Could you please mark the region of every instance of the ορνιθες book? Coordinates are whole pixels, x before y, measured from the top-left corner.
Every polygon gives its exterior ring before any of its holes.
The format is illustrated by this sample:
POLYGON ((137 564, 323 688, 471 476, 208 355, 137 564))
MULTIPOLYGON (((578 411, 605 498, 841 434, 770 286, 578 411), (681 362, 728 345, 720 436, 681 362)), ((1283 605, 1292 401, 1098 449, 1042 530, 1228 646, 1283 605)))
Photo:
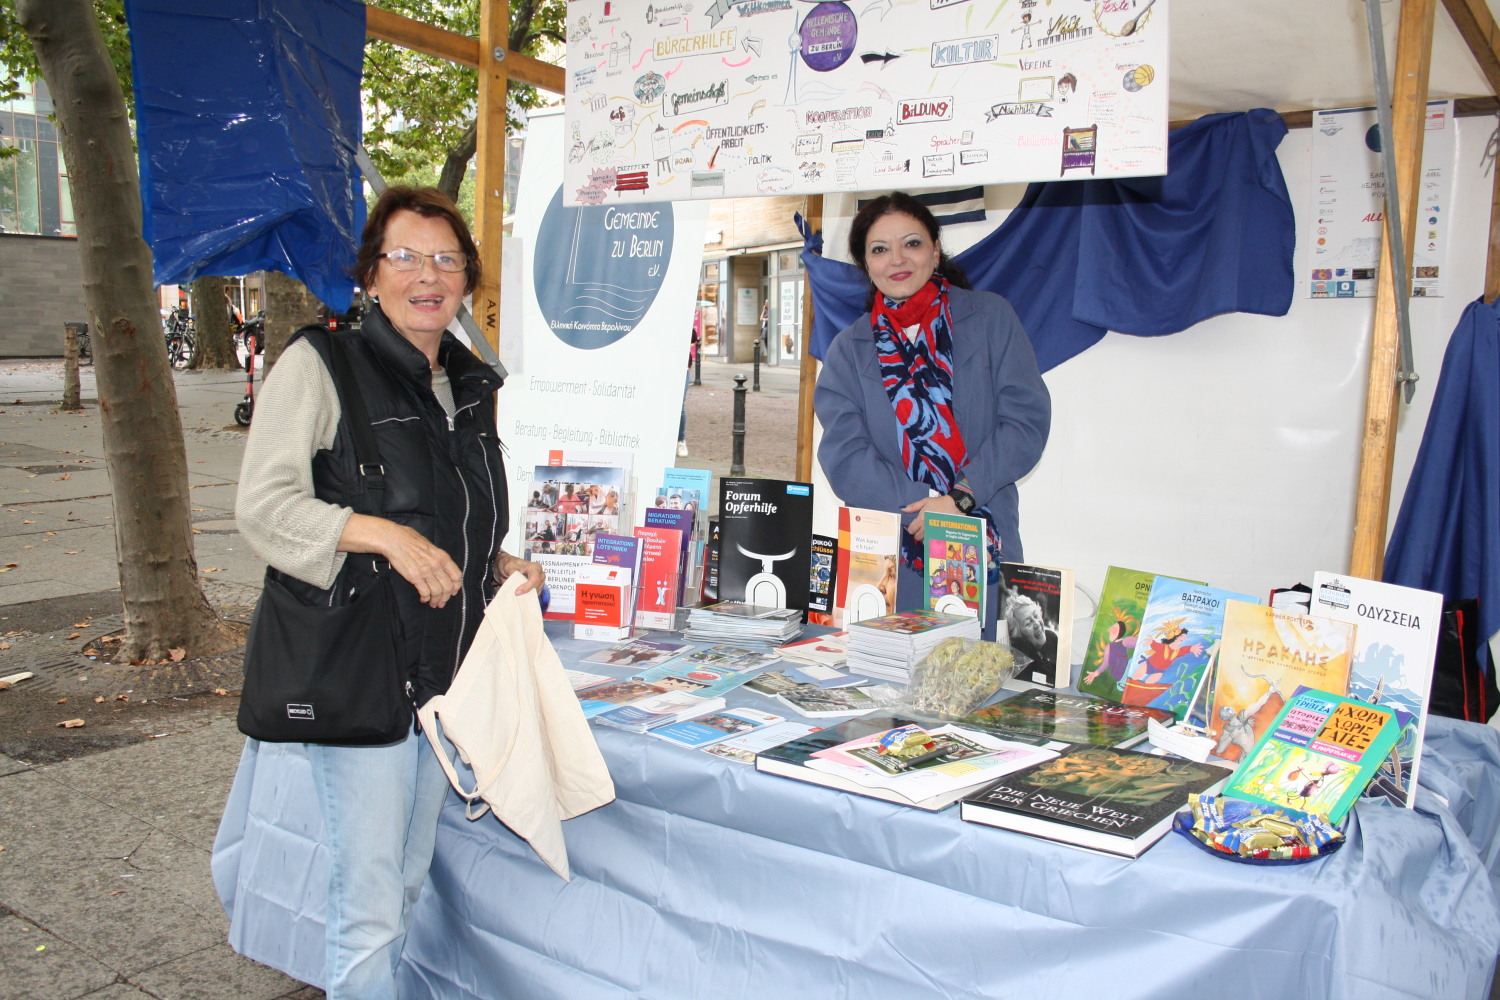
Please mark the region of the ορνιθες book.
POLYGON ((1119 702, 1127 669, 1137 641, 1142 620, 1156 574, 1113 566, 1107 569, 1094 623, 1083 658, 1077 686, 1080 692, 1119 702))
POLYGON ((1169 830, 1175 813, 1186 806, 1188 795, 1211 791, 1230 775, 1226 768, 1119 748, 1076 744, 1054 759, 1018 771, 963 799, 960 809, 962 819, 1133 859, 1159 840, 1169 830))

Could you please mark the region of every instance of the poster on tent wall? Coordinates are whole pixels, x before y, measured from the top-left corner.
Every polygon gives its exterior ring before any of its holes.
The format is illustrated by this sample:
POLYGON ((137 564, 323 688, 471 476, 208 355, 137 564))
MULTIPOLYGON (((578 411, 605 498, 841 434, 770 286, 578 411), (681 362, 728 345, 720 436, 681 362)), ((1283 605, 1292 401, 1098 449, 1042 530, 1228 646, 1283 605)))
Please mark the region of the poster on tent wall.
MULTIPOLYGON (((1345 298, 1372 297, 1375 293, 1385 206, 1385 179, 1376 109, 1370 107, 1314 111, 1312 157, 1314 180, 1311 188, 1313 204, 1305 215, 1299 242, 1312 248, 1309 296, 1313 298, 1345 298)), ((1451 100, 1428 102, 1414 246, 1412 296, 1441 296, 1457 136, 1451 100)))
MULTIPOLYGON (((601 454, 625 453, 635 481, 634 511, 621 511, 620 531, 640 523, 648 492, 661 485, 663 468, 672 465, 684 391, 708 205, 656 203, 578 208, 562 201, 560 155, 563 117, 533 113, 530 119, 513 229, 526 257, 520 289, 506 288, 506 297, 520 297, 523 347, 519 363, 509 354, 510 376, 498 396, 499 429, 505 445, 513 519, 507 551, 520 552, 533 472, 558 450, 591 466, 601 454)), ((572 594, 562 567, 552 567, 554 601, 572 594)))
POLYGON ((1168 100, 1168 0, 850 0, 704 0, 698 3, 573 0, 568 4, 566 178, 569 202, 593 205, 672 200, 1151 175, 1165 173, 1168 100))

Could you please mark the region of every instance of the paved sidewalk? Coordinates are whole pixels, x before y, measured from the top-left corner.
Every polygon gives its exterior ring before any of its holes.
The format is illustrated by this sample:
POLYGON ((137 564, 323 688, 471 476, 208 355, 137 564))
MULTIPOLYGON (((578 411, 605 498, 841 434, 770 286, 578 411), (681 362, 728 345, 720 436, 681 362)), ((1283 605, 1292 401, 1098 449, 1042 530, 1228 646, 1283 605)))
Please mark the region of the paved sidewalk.
MULTIPOLYGON (((226 943, 227 921, 210 882, 208 856, 243 740, 233 725, 238 654, 202 661, 117 669, 81 656, 84 645, 122 628, 110 498, 92 368, 82 369, 83 413, 60 414, 61 364, 52 360, 0 361, 0 676, 28 669, 37 675, 0 694, 0 996, 8 1000, 126 1000, 149 997, 164 1000, 309 1000, 323 993, 232 953, 226 943), (42 705, 48 737, 45 753, 23 736, 18 707, 42 705), (54 730, 55 721, 84 717, 83 728, 54 730)), ((207 597, 231 617, 248 615, 265 566, 246 546, 233 525, 233 506, 245 430, 233 425, 232 411, 243 395, 244 375, 233 372, 179 372, 175 377, 186 440, 197 558, 207 597)), ((792 476, 795 454, 797 371, 762 368, 760 393, 747 393, 747 470, 750 475, 792 476)), ((678 463, 728 473, 733 374, 751 375, 750 367, 704 362, 702 384, 689 391, 689 456, 678 463)))

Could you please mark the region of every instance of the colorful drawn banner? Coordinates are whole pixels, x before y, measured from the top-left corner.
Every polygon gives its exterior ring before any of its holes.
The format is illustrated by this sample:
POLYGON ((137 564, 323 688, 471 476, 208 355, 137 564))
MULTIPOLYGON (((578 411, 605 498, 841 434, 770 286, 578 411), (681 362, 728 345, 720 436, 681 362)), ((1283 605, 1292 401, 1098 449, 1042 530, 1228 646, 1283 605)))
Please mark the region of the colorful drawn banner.
POLYGON ((691 3, 636 4, 609 0, 572 0, 568 11, 565 200, 572 205, 947 186, 1069 178, 1155 175, 1166 172, 1168 0, 1026 0, 998 5, 971 0, 875 0, 852 6, 842 0, 717 0, 700 11, 691 3))

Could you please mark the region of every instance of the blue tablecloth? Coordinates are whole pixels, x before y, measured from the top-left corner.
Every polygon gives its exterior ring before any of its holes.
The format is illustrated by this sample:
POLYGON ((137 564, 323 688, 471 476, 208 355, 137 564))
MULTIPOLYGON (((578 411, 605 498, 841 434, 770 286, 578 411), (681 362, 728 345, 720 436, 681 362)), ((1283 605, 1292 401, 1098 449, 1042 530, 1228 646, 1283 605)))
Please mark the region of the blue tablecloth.
MULTIPOLYGON (((1295 998, 1485 998, 1500 940, 1496 885, 1500 794, 1500 731, 1433 717, 1415 811, 1369 801, 1356 807, 1343 851, 1310 864, 1277 868, 1244 866, 1213 858, 1172 834, 1136 861, 1120 860, 958 820, 956 809, 930 813, 789 780, 647 737, 595 728, 617 788, 619 801, 564 824, 574 878, 565 884, 491 816, 470 823, 455 796, 443 813, 434 863, 406 947, 402 996, 517 1000, 619 998, 1035 998, 1291 997, 1295 998)), ((234 948, 307 982, 322 982, 322 895, 326 869, 305 758, 298 746, 249 743, 213 857, 216 882, 230 914, 234 948)), ((585 646, 556 641, 565 663, 585 646)), ((748 692, 742 703, 772 707, 748 692)))

